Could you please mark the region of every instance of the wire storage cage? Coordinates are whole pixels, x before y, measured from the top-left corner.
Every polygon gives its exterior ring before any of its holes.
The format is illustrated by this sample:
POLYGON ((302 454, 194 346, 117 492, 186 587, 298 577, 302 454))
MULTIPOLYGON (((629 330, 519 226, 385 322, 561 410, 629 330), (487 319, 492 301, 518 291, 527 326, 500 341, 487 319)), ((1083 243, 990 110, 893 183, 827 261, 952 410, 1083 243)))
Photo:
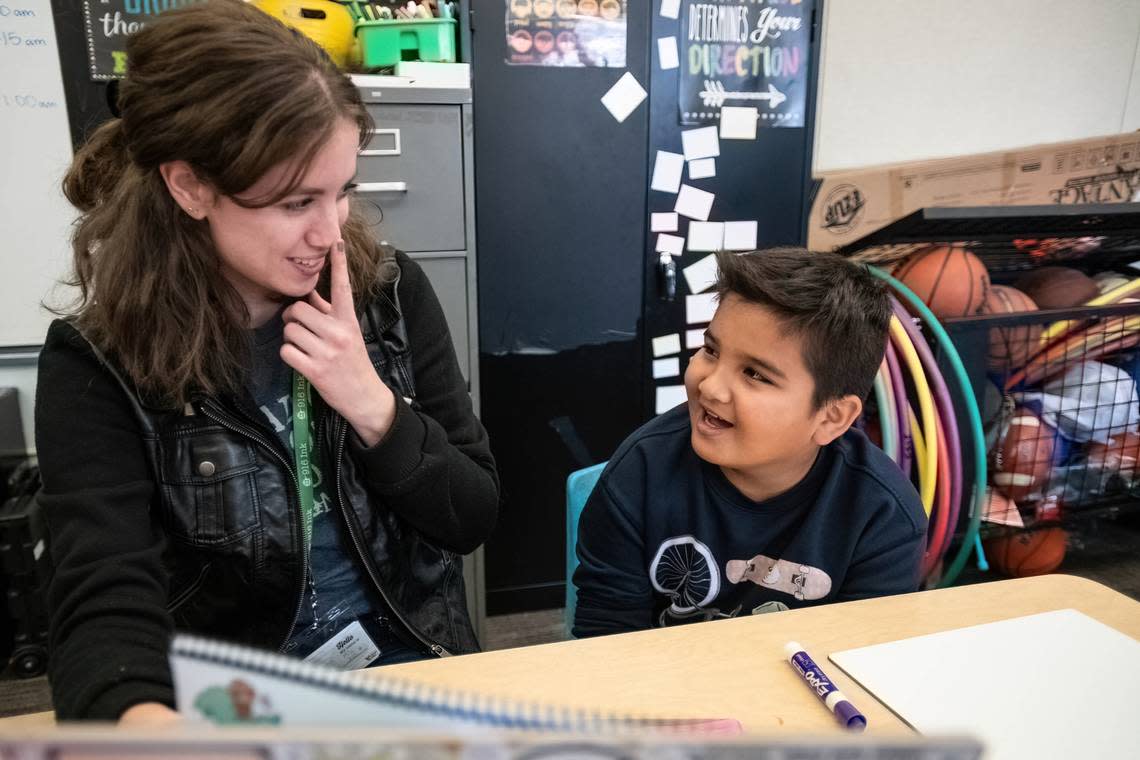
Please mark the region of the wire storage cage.
POLYGON ((1028 575, 1054 571, 1065 558, 1068 533, 1084 522, 1140 512, 1140 208, 1137 202, 1096 206, 947 208, 922 209, 839 251, 885 272, 898 291, 909 290, 930 309, 926 314, 907 308, 914 330, 928 342, 954 410, 940 419, 936 402, 933 427, 920 424, 923 393, 937 400, 938 394, 906 375, 896 394, 873 394, 863 421, 869 434, 887 447, 911 447, 896 458, 923 492, 924 477, 934 479, 927 584, 953 582, 968 552, 977 551, 979 567, 988 562, 1005 575, 1028 575), (915 463, 935 438, 954 427, 959 429, 957 461, 950 451, 946 463, 931 454, 926 474, 915 463), (898 406, 902 397, 903 414, 883 413, 882 406, 898 406), (973 428, 972 415, 978 423, 978 435, 965 434, 973 428), (942 331, 952 350, 935 339, 942 331), (938 499, 940 487, 954 497, 938 499))

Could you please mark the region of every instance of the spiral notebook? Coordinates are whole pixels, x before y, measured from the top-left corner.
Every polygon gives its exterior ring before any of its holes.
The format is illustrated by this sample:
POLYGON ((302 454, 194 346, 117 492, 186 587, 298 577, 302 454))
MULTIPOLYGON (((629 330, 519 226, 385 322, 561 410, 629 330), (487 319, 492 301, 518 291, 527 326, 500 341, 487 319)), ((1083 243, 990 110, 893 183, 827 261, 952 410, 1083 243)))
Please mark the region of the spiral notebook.
POLYGON ((569 733, 604 734, 634 732, 694 733, 704 735, 736 735, 743 730, 735 719, 673 719, 642 716, 618 716, 572 708, 511 701, 474 692, 446 690, 408 680, 386 677, 375 671, 340 671, 257 649, 186 635, 177 635, 172 642, 170 657, 179 712, 188 718, 230 725, 353 725, 374 728, 450 730, 460 731, 483 728, 502 728, 569 733))

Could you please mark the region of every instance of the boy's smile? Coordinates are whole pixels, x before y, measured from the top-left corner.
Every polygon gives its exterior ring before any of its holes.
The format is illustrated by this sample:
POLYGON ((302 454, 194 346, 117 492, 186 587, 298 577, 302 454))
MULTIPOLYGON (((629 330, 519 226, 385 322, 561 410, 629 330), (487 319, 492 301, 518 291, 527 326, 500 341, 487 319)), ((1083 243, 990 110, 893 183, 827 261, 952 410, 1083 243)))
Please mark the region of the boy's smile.
POLYGON ((813 465, 821 443, 816 440, 826 410, 813 408, 814 381, 804 362, 800 335, 788 331, 770 310, 730 292, 724 296, 705 336, 705 345, 691 357, 685 377, 692 430, 691 443, 699 457, 720 467, 730 482, 751 499, 758 501, 774 497, 798 483, 813 465))

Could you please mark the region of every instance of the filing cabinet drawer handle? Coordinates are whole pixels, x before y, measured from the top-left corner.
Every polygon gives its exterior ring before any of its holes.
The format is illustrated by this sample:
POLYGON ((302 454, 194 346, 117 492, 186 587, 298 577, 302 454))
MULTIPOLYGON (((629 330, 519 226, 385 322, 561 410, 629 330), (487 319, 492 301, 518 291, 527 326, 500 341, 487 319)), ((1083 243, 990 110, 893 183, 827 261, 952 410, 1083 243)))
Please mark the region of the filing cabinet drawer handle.
POLYGON ((359 156, 397 156, 401 155, 401 142, 400 129, 396 128, 376 128, 372 130, 373 135, 372 142, 375 142, 376 138, 382 135, 392 137, 392 148, 369 148, 360 151, 359 156))
POLYGON ((408 190, 406 181, 395 181, 393 182, 368 182, 358 183, 355 189, 357 193, 406 193, 408 190))

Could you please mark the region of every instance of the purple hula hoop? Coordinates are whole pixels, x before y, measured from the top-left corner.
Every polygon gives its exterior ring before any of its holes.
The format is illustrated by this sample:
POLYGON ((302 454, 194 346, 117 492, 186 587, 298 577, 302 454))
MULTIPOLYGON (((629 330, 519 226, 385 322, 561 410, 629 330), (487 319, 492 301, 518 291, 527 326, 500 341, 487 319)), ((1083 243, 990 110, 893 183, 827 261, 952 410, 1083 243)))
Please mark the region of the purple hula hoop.
POLYGON ((907 398, 905 386, 902 376, 898 358, 892 343, 889 339, 886 348, 886 358, 895 402, 897 423, 898 427, 899 467, 909 479, 912 462, 913 443, 907 413, 907 398))
POLYGON ((953 405, 948 389, 929 346, 912 321, 911 317, 892 295, 891 301, 894 312, 915 347, 933 388, 935 399, 940 411, 940 420, 945 428, 951 477, 950 488, 950 512, 945 535, 937 553, 939 557, 943 555, 950 542, 959 516, 963 486, 961 454, 959 433, 953 405))

